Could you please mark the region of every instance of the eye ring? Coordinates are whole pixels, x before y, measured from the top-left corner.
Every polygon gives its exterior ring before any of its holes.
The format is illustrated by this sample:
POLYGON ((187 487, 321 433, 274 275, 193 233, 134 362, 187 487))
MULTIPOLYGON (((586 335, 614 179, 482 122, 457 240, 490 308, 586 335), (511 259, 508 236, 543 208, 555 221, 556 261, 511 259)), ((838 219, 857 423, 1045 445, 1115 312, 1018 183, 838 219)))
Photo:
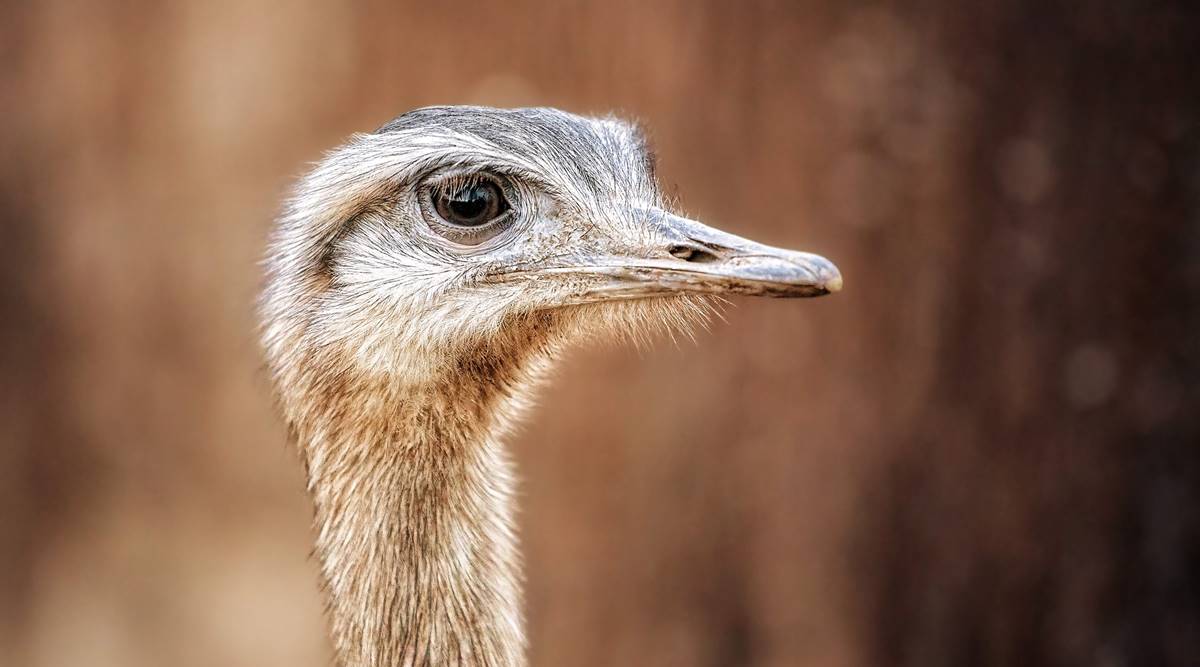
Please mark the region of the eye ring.
POLYGON ((506 181, 493 174, 485 172, 451 174, 436 180, 422 188, 420 206, 431 228, 440 235, 457 244, 471 246, 478 245, 494 237, 508 227, 514 219, 515 211, 510 203, 512 188, 506 181))

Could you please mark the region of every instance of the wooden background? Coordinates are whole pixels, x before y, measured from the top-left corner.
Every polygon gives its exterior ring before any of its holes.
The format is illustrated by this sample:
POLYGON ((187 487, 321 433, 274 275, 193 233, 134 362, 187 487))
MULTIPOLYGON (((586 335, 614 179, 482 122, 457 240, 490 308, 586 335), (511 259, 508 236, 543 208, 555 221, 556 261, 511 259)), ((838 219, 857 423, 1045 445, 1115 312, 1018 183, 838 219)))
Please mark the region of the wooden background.
POLYGON ((637 118, 652 131, 665 183, 692 216, 766 242, 829 255, 847 276, 843 294, 809 303, 740 301, 694 345, 581 350, 568 361, 530 424, 511 442, 524 478, 522 519, 533 665, 1195 665, 1200 657, 1200 19, 1186 3, 1034 1, 545 3, 76 2, 57 0, 0 7, 0 229, 5 239, 0 287, 0 663, 17 666, 323 666, 329 657, 309 549, 309 506, 259 368, 252 307, 265 232, 290 179, 351 132, 372 129, 409 108, 436 103, 536 104, 637 118))

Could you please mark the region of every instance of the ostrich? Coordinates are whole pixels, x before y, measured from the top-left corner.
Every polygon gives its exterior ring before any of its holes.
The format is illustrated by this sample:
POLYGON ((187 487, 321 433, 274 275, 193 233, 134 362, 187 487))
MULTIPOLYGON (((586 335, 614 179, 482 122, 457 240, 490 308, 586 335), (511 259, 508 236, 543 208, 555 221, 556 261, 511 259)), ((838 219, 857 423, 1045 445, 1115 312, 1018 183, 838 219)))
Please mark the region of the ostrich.
POLYGON ((360 134, 326 156, 300 182, 272 232, 260 309, 265 355, 280 409, 300 452, 314 509, 315 544, 336 660, 345 667, 443 665, 525 665, 519 565, 514 532, 512 467, 501 441, 566 343, 596 334, 638 335, 649 328, 686 326, 704 314, 708 295, 817 296, 841 289, 838 269, 819 256, 760 245, 674 214, 665 205, 654 175, 654 158, 636 127, 612 118, 586 118, 548 108, 504 110, 476 107, 433 107, 408 112, 371 134, 360 134))

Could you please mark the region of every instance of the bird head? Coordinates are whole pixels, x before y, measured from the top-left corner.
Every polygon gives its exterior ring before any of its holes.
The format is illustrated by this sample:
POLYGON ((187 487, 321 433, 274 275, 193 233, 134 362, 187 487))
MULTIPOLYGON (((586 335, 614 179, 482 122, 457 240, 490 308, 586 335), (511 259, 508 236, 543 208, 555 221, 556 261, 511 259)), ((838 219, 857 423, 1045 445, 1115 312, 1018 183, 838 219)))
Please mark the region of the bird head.
POLYGON ((843 279, 832 263, 817 255, 766 246, 677 215, 665 205, 654 172, 654 158, 636 127, 612 118, 587 118, 547 108, 505 110, 476 107, 432 107, 406 113, 373 133, 359 135, 324 158, 301 182, 276 228, 268 258, 268 283, 263 299, 268 353, 296 346, 347 353, 359 368, 424 376, 463 350, 549 344, 598 329, 619 332, 642 328, 647 323, 685 320, 709 294, 808 298, 839 290, 843 279))

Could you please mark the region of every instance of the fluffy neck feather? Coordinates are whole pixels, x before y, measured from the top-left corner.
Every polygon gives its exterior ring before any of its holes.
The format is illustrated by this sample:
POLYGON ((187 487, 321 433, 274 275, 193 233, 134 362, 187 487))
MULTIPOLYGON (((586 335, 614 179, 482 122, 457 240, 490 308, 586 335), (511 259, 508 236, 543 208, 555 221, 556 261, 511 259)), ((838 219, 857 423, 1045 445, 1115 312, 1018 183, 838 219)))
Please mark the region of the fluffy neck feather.
POLYGON ((345 667, 387 667, 405 665, 492 665, 504 667, 525 665, 518 560, 513 526, 511 465, 499 440, 520 405, 518 397, 534 379, 545 354, 477 350, 461 357, 436 379, 408 385, 391 377, 369 378, 346 371, 309 384, 309 389, 292 408, 316 515, 316 553, 322 569, 336 654, 345 667))
POLYGON ((639 340, 651 330, 702 321, 706 303, 699 300, 676 299, 581 306, 565 312, 529 314, 490 330, 484 342, 441 349, 402 347, 397 356, 421 356, 421 360, 398 358, 390 371, 372 371, 352 345, 317 344, 285 316, 270 320, 265 339, 282 409, 302 453, 315 510, 317 557, 321 566, 335 651, 342 667, 381 667, 451 665, 519 667, 525 664, 518 556, 512 521, 512 468, 500 439, 526 406, 525 402, 566 343, 600 333, 639 340), (588 322, 603 322, 596 331, 588 322))

